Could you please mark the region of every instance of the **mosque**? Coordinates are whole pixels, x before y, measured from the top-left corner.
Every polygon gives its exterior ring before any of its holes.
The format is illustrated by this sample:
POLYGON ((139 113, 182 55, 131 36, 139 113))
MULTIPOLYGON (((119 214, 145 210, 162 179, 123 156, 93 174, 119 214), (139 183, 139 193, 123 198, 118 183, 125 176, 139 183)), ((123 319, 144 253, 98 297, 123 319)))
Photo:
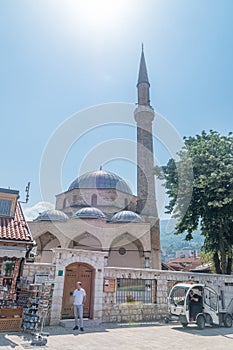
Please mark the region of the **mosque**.
POLYGON ((150 87, 143 48, 142 48, 137 86, 138 98, 134 113, 134 117, 137 127, 137 195, 133 194, 126 181, 116 174, 102 169, 84 174, 75 179, 65 192, 56 195, 55 210, 48 210, 42 213, 33 221, 28 223, 33 237, 37 245, 37 252, 36 261, 40 263, 54 263, 54 251, 72 252, 70 260, 65 259, 64 268, 64 281, 62 299, 61 319, 71 317, 72 305, 69 299, 70 291, 74 289, 75 282, 80 279, 90 298, 87 302, 84 312, 88 317, 91 313, 93 284, 96 267, 94 262, 101 252, 105 267, 120 267, 161 269, 160 256, 160 236, 159 221, 156 203, 155 182, 153 171, 154 164, 152 126, 155 114, 150 102, 150 87), (92 260, 88 260, 90 255, 92 260))

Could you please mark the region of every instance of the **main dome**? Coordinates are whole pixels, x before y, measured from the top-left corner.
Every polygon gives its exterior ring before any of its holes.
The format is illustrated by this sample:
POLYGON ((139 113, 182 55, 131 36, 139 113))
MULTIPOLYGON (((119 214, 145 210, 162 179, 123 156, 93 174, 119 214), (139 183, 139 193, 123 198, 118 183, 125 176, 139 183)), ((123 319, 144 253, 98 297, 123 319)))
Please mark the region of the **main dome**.
POLYGON ((125 193, 132 194, 132 192, 130 188, 127 184, 122 178, 115 174, 114 173, 103 170, 97 170, 99 171, 89 172, 84 174, 79 177, 73 181, 69 187, 68 191, 75 189, 85 189, 89 188, 96 189, 115 189, 125 193))

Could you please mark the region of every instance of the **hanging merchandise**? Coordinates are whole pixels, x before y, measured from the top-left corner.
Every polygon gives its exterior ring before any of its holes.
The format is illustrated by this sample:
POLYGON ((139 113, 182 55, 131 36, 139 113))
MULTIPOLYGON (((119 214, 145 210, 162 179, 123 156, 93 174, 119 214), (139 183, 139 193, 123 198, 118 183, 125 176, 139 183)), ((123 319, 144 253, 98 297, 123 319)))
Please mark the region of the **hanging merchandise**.
POLYGON ((53 283, 46 282, 44 283, 28 283, 29 281, 28 277, 22 277, 20 283, 20 289, 17 300, 18 305, 22 306, 24 310, 23 315, 23 322, 22 327, 24 331, 28 330, 37 332, 39 328, 49 324, 50 318, 50 310, 52 299, 53 287, 53 283))
POLYGON ((18 306, 16 300, 17 296, 16 289, 16 284, 19 272, 19 268, 21 259, 13 257, 12 258, 6 257, 0 257, 0 332, 11 331, 20 331, 22 322, 23 309, 19 304, 18 306))

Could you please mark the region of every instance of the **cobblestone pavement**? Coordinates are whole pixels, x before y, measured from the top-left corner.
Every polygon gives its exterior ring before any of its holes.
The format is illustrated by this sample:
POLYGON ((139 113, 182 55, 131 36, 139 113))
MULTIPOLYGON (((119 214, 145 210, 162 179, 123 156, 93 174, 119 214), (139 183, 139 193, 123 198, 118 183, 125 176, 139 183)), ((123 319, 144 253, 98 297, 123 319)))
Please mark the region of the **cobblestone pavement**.
POLYGON ((15 347, 17 350, 28 349, 61 350, 106 350, 117 350, 156 349, 177 350, 183 349, 187 350, 191 349, 212 350, 233 350, 233 328, 215 328, 209 327, 199 331, 194 325, 184 329, 179 324, 170 324, 168 325, 155 323, 151 324, 111 325, 101 325, 95 328, 86 328, 84 332, 76 331, 64 328, 60 326, 56 327, 47 327, 43 330, 50 333, 45 346, 32 346, 33 335, 29 333, 0 333, 0 350, 9 350, 15 347))

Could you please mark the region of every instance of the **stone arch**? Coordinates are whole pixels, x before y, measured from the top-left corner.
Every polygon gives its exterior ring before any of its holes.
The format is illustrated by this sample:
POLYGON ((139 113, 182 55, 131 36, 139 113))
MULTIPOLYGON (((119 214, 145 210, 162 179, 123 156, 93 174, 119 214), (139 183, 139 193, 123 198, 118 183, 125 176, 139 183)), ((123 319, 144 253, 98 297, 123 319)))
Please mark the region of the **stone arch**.
POLYGON ((142 242, 137 238, 127 232, 125 232, 113 240, 110 247, 109 252, 108 262, 107 266, 130 267, 140 268, 144 267, 144 250, 142 242))
POLYGON ((82 249, 89 250, 98 250, 98 251, 102 250, 102 246, 101 242, 97 237, 90 233, 86 231, 87 232, 84 232, 80 235, 74 238, 69 244, 68 248, 82 249))
POLYGON ((52 233, 48 231, 40 235, 35 238, 35 239, 37 246, 37 254, 36 261, 38 262, 47 263, 51 263, 53 258, 53 254, 51 249, 54 248, 61 247, 61 244, 59 239, 52 233))

